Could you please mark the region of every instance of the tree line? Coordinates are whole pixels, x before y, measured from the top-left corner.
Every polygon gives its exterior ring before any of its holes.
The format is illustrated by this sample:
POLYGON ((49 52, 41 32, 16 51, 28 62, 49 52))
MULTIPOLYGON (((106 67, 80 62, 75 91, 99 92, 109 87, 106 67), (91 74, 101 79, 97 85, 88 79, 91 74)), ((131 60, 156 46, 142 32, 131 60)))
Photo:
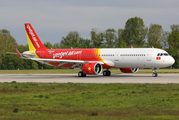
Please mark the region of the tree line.
MULTIPOLYGON (((101 29, 93 28, 90 32, 90 38, 83 38, 77 31, 73 31, 69 32, 67 36, 62 38, 59 43, 51 44, 50 41, 44 43, 45 46, 50 49, 57 49, 62 48, 60 49, 69 48, 129 48, 131 44, 132 46, 136 48, 142 47, 143 48, 151 48, 149 47, 160 48, 166 50, 168 53, 174 57, 176 62, 173 66, 175 68, 179 68, 179 25, 174 24, 170 26, 172 32, 164 31, 161 25, 157 24, 152 24, 151 23, 149 27, 146 27, 144 23, 142 18, 136 17, 134 17, 127 20, 124 29, 120 29, 116 30, 110 28, 104 31, 100 30, 101 29)), ((28 69, 49 68, 55 68, 50 66, 44 65, 40 63, 36 63, 35 61, 19 59, 17 55, 12 55, 6 54, 6 52, 13 51, 15 52, 14 47, 16 45, 20 52, 28 51, 28 45, 19 45, 13 37, 11 36, 10 31, 6 30, 7 29, 3 29, 1 30, 0 31, 0 69, 28 69)))

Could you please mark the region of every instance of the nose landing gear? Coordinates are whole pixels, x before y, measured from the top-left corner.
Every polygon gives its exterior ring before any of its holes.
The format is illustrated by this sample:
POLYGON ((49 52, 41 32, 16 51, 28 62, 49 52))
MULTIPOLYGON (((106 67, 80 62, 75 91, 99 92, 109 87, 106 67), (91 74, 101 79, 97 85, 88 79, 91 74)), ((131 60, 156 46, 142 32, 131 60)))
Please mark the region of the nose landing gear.
POLYGON ((156 71, 157 68, 152 68, 153 72, 152 76, 155 77, 159 76, 158 75, 156 71))

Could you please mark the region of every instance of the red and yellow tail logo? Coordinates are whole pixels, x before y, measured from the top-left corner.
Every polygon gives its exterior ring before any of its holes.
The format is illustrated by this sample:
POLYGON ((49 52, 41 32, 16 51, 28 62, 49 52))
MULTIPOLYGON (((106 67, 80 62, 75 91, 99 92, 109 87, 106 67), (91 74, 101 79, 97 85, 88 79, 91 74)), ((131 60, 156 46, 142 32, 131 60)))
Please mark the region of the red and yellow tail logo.
POLYGON ((27 38, 29 49, 29 51, 43 50, 47 48, 42 44, 42 43, 36 33, 32 27, 30 23, 25 23, 25 27, 27 38))

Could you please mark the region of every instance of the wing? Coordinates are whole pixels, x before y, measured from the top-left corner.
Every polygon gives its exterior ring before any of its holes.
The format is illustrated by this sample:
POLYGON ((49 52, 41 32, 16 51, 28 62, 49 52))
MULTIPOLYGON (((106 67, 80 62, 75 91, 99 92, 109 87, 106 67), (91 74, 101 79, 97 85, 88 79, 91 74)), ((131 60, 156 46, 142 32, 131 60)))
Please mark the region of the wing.
POLYGON ((67 63, 75 63, 84 64, 85 62, 86 61, 76 60, 69 60, 55 59, 45 59, 35 58, 31 58, 29 59, 34 60, 38 62, 46 62, 44 63, 51 62, 57 62, 62 63, 60 62, 67 63))
POLYGON ((58 67, 60 67, 64 65, 64 64, 68 64, 68 63, 72 64, 71 68, 73 68, 83 66, 83 64, 92 62, 96 62, 103 65, 104 63, 101 61, 89 61, 75 60, 70 60, 56 59, 47 59, 35 58, 31 58, 31 60, 32 60, 43 63, 43 64, 52 63, 50 62, 57 63, 58 63, 58 67))
POLYGON ((72 60, 58 59, 48 59, 34 58, 30 58, 30 59, 38 62, 42 62, 46 63, 51 62, 66 63, 71 63, 82 64, 94 62, 97 62, 101 64, 104 64, 104 62, 100 61, 88 61, 76 60, 72 60))

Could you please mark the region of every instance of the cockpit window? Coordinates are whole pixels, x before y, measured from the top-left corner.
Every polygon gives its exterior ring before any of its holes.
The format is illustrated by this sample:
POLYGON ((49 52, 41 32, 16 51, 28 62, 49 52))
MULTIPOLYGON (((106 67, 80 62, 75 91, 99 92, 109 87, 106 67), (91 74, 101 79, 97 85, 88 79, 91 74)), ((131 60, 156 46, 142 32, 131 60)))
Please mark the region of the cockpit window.
POLYGON ((167 53, 158 53, 157 56, 169 56, 169 54, 167 53))
POLYGON ((166 53, 164 53, 164 56, 168 56, 168 54, 166 53))

